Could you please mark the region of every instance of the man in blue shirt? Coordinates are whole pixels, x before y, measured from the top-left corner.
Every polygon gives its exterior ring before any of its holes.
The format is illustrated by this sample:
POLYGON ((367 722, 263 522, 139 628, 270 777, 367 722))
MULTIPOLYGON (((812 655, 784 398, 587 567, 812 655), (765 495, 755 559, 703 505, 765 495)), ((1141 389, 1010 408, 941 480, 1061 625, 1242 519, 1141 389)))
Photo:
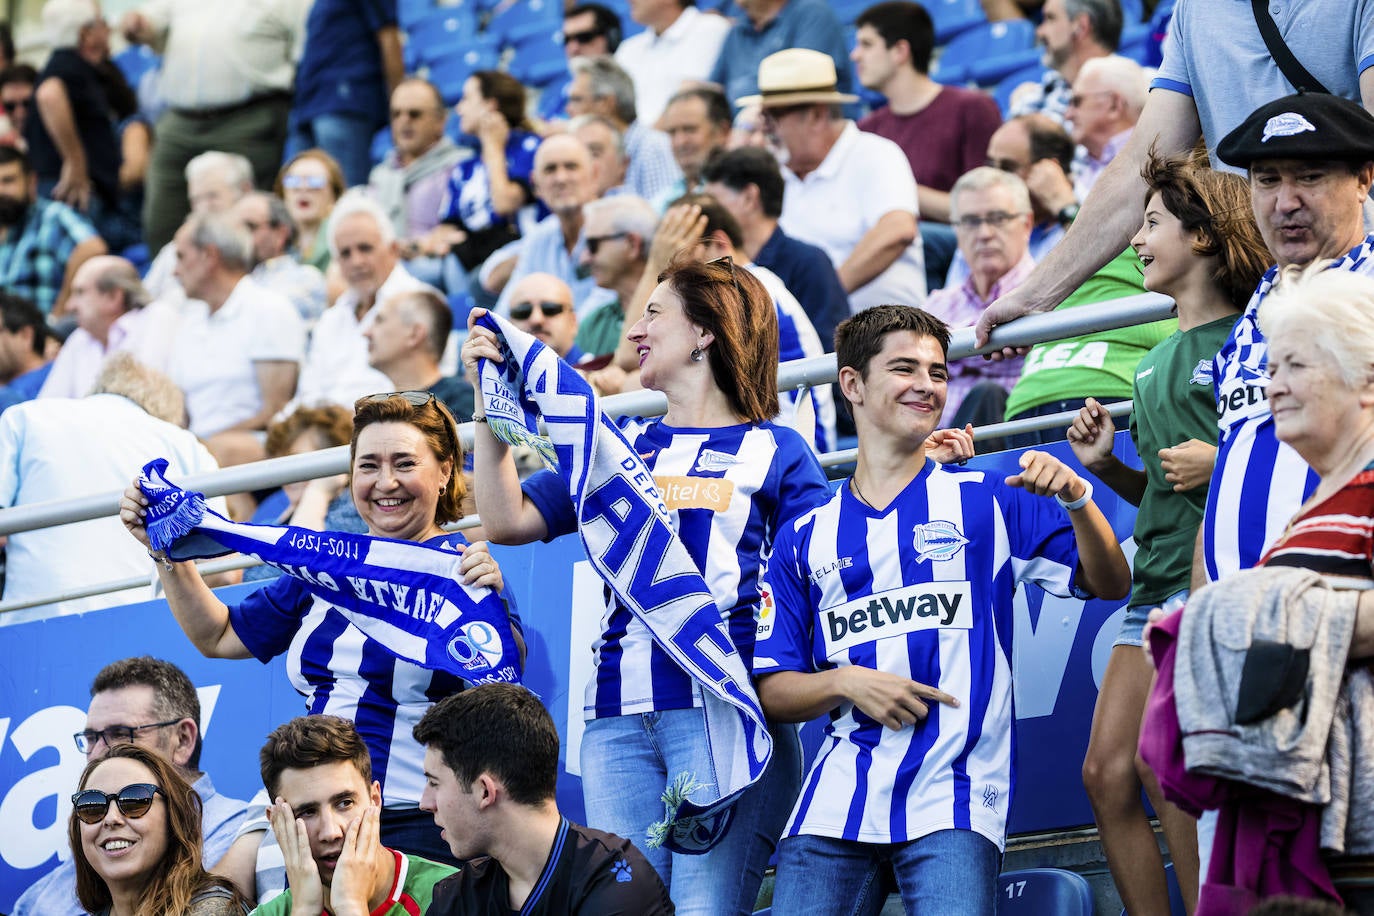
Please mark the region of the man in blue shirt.
POLYGON ((807 48, 824 52, 833 58, 839 79, 836 89, 842 94, 853 91, 851 68, 840 24, 829 4, 821 0, 741 0, 740 5, 747 17, 736 24, 727 35, 718 57, 708 79, 721 87, 732 104, 741 97, 758 94, 758 66, 765 57, 788 48, 807 48))

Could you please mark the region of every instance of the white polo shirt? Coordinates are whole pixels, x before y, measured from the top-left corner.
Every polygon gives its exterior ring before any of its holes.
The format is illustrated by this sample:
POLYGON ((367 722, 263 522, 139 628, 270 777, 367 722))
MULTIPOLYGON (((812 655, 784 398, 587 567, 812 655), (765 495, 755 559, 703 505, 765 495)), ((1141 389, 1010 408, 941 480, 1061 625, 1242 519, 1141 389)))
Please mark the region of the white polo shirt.
MULTIPOLYGON (((823 248, 838 269, 866 233, 888 212, 899 211, 919 215, 916 183, 903 150, 890 140, 862 131, 850 120, 820 166, 802 179, 784 165, 785 192, 780 224, 786 234, 823 248)), ((850 309, 853 314, 873 305, 891 303, 919 306, 925 301, 926 289, 922 244, 919 233, 898 259, 874 280, 850 293, 850 309)))
POLYGON ((687 81, 705 81, 718 56, 726 35, 731 27, 729 20, 719 15, 701 12, 694 6, 686 6, 676 21, 661 34, 655 34, 651 28, 625 39, 614 54, 615 60, 631 77, 634 83, 637 120, 652 128, 663 112, 670 97, 687 81))
POLYGON ((260 361, 289 361, 299 363, 304 359, 306 330, 297 310, 285 297, 244 276, 218 311, 211 313, 206 302, 188 299, 173 344, 167 372, 185 393, 191 431, 202 438, 218 433, 258 413, 263 405, 254 363, 260 361))

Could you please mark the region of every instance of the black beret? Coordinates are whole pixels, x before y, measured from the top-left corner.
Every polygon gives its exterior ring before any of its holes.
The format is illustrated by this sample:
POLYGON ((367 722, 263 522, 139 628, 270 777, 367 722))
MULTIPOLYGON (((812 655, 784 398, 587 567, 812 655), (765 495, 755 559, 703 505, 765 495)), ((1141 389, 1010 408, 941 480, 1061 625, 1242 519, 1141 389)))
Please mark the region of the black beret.
POLYGON ((1359 104, 1327 93, 1305 92, 1283 97, 1261 106, 1225 137, 1216 148, 1218 158, 1229 165, 1245 168, 1258 159, 1331 160, 1362 162, 1374 160, 1374 117, 1359 104))

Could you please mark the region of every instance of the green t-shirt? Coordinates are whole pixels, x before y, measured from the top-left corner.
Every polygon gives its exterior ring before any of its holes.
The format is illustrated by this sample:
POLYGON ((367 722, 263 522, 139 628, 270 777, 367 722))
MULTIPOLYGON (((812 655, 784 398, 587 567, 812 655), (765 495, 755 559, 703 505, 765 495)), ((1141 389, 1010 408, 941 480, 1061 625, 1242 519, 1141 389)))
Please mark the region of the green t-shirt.
POLYGON ((1238 313, 1189 330, 1176 332, 1141 359, 1136 371, 1130 431, 1147 477, 1146 489, 1136 516, 1134 535, 1136 545, 1131 606, 1155 606, 1189 585, 1196 532, 1203 516, 1208 490, 1206 486, 1177 494, 1165 479, 1157 451, 1193 439, 1216 445, 1218 438, 1216 399, 1213 384, 1213 360, 1240 317, 1238 313))
MULTIPOLYGON (((1171 318, 1147 324, 1039 344, 1032 348, 1026 357, 1021 376, 1009 395, 1006 407, 1006 419, 1014 419, 1018 414, 1051 402, 1084 397, 1123 399, 1131 395, 1134 372, 1142 356, 1176 330, 1178 322, 1171 318)), ((1079 307, 1143 293, 1142 268, 1134 251, 1128 248, 1106 265, 1063 302, 1057 310, 1079 307)))
MULTIPOLYGON (((387 850, 394 855, 396 862, 396 872, 391 885, 392 898, 373 912, 374 916, 410 916, 415 913, 424 913, 430 908, 434 885, 457 872, 456 868, 413 855, 403 854, 395 850, 387 850)), ((290 916, 292 910, 290 890, 253 910, 253 916, 290 916)))
POLYGON ((575 340, 575 346, 590 356, 601 356, 615 352, 621 340, 625 313, 618 298, 594 309, 581 320, 575 340))

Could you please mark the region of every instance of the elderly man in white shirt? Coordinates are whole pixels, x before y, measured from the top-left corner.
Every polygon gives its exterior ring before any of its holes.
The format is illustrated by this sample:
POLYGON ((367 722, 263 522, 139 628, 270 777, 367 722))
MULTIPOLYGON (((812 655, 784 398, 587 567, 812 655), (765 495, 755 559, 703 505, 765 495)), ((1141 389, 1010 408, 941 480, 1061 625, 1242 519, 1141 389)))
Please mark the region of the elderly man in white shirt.
POLYGON ((321 316, 314 328, 297 395, 297 403, 312 405, 332 403, 350 407, 363 395, 393 390, 387 376, 369 365, 367 331, 375 319, 376 305, 400 292, 432 288, 407 273, 400 260, 394 225, 380 205, 362 193, 350 193, 340 200, 331 215, 329 244, 333 259, 342 272, 347 288, 321 316))
POLYGON ((85 262, 74 275, 68 303, 78 323, 63 345, 38 396, 42 398, 78 398, 89 394, 107 357, 116 352, 128 351, 143 365, 159 371, 166 371, 178 319, 176 309, 166 302, 150 301, 133 264, 118 256, 99 256, 85 262))
POLYGON ((645 31, 624 40, 614 54, 615 60, 633 79, 638 119, 652 127, 665 109, 669 98, 687 82, 701 82, 707 79, 731 25, 724 16, 701 12, 690 0, 631 0, 630 18, 646 27, 645 31))

